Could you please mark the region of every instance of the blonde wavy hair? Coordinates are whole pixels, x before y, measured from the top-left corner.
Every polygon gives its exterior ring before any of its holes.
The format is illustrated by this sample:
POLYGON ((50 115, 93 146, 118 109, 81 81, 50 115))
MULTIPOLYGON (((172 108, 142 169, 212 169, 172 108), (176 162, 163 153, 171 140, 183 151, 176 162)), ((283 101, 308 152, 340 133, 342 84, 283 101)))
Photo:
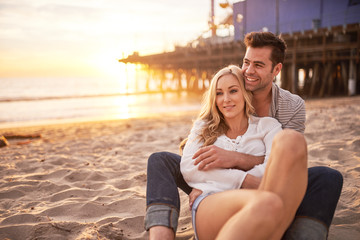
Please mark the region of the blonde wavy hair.
MULTIPOLYGON (((216 140, 221 135, 226 133, 229 128, 222 113, 221 113, 216 104, 216 93, 217 83, 220 78, 226 75, 231 74, 238 80, 240 87, 244 97, 245 103, 244 111, 246 116, 249 117, 255 112, 254 108, 251 103, 252 99, 252 93, 246 90, 244 84, 244 79, 241 70, 242 69, 235 65, 230 65, 218 71, 213 77, 211 81, 208 89, 205 93, 203 97, 202 103, 202 107, 199 115, 196 121, 201 120, 206 123, 202 130, 199 136, 199 142, 203 142, 203 146, 212 145, 216 140)), ((180 143, 180 150, 182 150, 186 143, 187 138, 180 143)))

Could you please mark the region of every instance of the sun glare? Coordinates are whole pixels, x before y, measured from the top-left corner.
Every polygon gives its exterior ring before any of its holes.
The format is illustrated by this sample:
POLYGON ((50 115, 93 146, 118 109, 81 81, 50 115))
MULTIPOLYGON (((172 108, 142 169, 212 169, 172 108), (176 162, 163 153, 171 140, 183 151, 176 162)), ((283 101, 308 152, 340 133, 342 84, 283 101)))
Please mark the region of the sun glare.
POLYGON ((126 93, 131 92, 133 83, 136 75, 136 65, 132 64, 126 64, 118 62, 120 56, 116 56, 110 53, 101 53, 103 54, 98 54, 93 57, 91 63, 96 70, 99 76, 114 81, 119 87, 121 93, 126 93))
POLYGON ((118 61, 117 60, 116 56, 115 56, 111 54, 100 54, 94 57, 94 62, 95 66, 101 74, 102 74, 109 77, 118 78, 122 78, 124 77, 123 72, 122 72, 118 61))

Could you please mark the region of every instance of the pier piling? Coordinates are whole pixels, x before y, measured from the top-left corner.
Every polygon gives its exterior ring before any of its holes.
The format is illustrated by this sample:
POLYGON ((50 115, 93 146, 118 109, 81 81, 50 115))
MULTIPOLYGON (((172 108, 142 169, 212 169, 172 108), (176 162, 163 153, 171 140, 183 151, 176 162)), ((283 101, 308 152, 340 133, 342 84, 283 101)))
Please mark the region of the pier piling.
MULTIPOLYGON (((305 97, 318 97, 342 95, 354 95, 360 92, 359 74, 360 44, 360 24, 348 24, 350 25, 319 29, 281 35, 288 47, 281 74, 281 87, 305 97), (303 71, 304 79, 299 79, 299 71, 303 71)), ((169 91, 165 85, 167 81, 173 82, 177 91, 190 91, 201 92, 206 89, 213 74, 221 68, 230 64, 241 65, 246 50, 243 43, 236 41, 214 44, 180 47, 176 47, 175 51, 145 56, 134 54, 119 60, 119 62, 142 64, 148 69, 150 76, 146 85, 147 91, 169 91), (158 89, 150 89, 150 81, 155 81, 160 78, 158 89), (171 79, 167 80, 166 73, 171 73, 171 79)))

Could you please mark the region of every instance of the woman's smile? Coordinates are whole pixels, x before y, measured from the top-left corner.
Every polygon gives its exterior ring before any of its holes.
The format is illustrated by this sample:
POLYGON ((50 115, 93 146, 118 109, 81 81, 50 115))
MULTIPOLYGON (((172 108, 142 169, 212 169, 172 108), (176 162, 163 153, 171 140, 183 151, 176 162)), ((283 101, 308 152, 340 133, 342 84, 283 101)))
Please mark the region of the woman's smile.
POLYGON ((231 110, 235 107, 237 106, 235 105, 227 105, 222 108, 225 108, 227 110, 231 110))

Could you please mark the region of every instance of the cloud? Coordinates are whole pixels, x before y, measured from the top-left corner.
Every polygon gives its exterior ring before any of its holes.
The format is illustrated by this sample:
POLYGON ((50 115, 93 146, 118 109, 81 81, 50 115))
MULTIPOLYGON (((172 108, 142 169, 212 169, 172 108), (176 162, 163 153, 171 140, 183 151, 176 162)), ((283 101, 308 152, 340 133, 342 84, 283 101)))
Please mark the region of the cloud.
POLYGON ((90 58, 95 58, 100 55, 102 56, 121 57, 122 53, 130 54, 134 51, 138 51, 142 54, 156 53, 171 49, 173 44, 183 44, 194 39, 207 28, 207 23, 210 7, 210 0, 186 0, 180 1, 174 0, 52 0, 0 0, 0 48, 1 54, 0 61, 18 65, 13 68, 26 65, 31 59, 38 64, 51 61, 55 58, 59 61, 65 61, 61 64, 77 65, 87 64, 90 58))

